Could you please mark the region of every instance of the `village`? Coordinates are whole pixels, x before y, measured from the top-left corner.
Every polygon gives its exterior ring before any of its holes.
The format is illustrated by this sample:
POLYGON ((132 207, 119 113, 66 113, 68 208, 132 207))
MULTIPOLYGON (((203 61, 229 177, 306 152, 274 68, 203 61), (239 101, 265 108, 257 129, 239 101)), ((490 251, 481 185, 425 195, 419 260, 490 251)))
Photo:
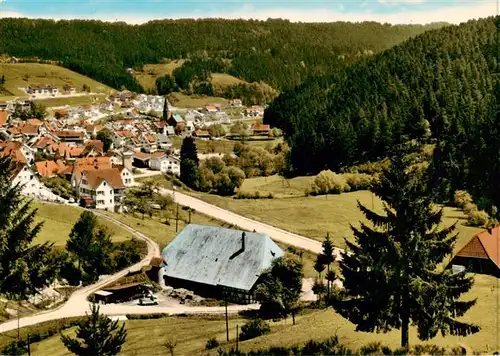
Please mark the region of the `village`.
MULTIPOLYGON (((271 131, 268 125, 260 124, 264 108, 257 106, 245 108, 239 99, 232 100, 229 105, 233 112, 238 109, 239 115, 231 119, 220 105, 210 105, 194 110, 173 108, 164 96, 137 94, 127 91, 118 92, 109 96, 106 103, 73 107, 53 108, 44 112, 44 117, 29 117, 35 104, 32 99, 44 95, 59 95, 58 89, 49 85, 28 86, 27 91, 33 98, 0 103, 0 155, 12 157, 17 164, 12 174, 12 184, 24 183, 23 194, 42 200, 78 204, 82 206, 117 212, 122 212, 124 191, 135 184, 134 175, 148 171, 152 174, 165 174, 180 175, 180 148, 174 146, 174 141, 181 142, 184 137, 191 136, 197 140, 223 140, 232 134, 218 131, 217 137, 212 136, 210 128, 215 125, 228 128, 240 119, 251 122, 250 134, 268 136, 271 131), (55 178, 63 178, 71 184, 73 194, 57 195, 45 184, 55 178), (101 189, 106 186, 112 189, 101 189)), ((61 91, 75 94, 75 88, 66 85, 61 91)))

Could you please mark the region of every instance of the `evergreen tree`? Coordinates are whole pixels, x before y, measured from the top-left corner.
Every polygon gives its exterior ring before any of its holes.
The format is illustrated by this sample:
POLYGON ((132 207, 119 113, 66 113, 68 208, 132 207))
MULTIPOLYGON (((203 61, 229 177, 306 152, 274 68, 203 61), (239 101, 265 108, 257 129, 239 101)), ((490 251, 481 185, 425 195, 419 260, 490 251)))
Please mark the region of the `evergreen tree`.
POLYGON ((31 201, 27 200, 21 196, 22 185, 18 184, 12 186, 12 171, 20 167, 15 167, 9 157, 0 157, 0 293, 11 299, 24 299, 29 295, 37 293, 37 289, 47 286, 56 274, 56 266, 48 257, 51 250, 51 244, 47 243, 34 245, 33 241, 40 231, 42 223, 34 224, 36 209, 31 209, 31 201))
POLYGON ((186 137, 183 141, 181 149, 181 153, 180 176, 181 180, 188 186, 194 188, 197 184, 197 178, 199 165, 199 161, 197 152, 196 143, 192 137, 186 137))
POLYGON ((97 355, 104 356, 111 356, 119 354, 124 343, 125 343, 127 334, 124 322, 120 328, 118 320, 113 321, 108 317, 99 313, 99 307, 93 303, 91 306, 91 313, 85 320, 78 323, 76 334, 76 338, 61 334, 61 340, 68 350, 74 354, 80 356, 93 356, 97 355))
POLYGON ((337 311, 356 325, 358 331, 376 332, 386 332, 394 328, 401 329, 401 345, 407 348, 409 344, 409 324, 416 325, 420 339, 425 340, 435 337, 437 333, 456 335, 467 335, 478 331, 480 327, 454 319, 463 315, 476 301, 458 301, 459 297, 472 287, 473 281, 471 277, 467 277, 464 272, 455 274, 449 269, 444 269, 441 265, 445 257, 451 254, 457 235, 449 235, 455 230, 455 225, 439 230, 438 226, 441 221, 443 212, 431 205, 432 199, 420 175, 415 173, 409 155, 405 155, 405 150, 401 150, 397 155, 391 158, 390 168, 385 171, 380 183, 372 191, 385 202, 383 215, 370 210, 359 203, 359 208, 370 222, 370 226, 362 222, 360 229, 352 227, 356 242, 345 241, 350 252, 343 252, 340 265, 344 281, 345 290, 337 296, 333 304, 337 311))
MULTIPOLYGON (((322 253, 318 257, 323 264, 327 266, 327 275, 326 273, 327 281, 327 292, 329 298, 331 294, 331 283, 330 279, 332 278, 331 272, 332 272, 331 268, 331 264, 335 262, 336 255, 335 257, 334 247, 329 236, 329 233, 327 233, 325 239, 322 243, 322 247, 323 249, 322 253)), ((335 280, 335 278, 332 279, 335 280)))

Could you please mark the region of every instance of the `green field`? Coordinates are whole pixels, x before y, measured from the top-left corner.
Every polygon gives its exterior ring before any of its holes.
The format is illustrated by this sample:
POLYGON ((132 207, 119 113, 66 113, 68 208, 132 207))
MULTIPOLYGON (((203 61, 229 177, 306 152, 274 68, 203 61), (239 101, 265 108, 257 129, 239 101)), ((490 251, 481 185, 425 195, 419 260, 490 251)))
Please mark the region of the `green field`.
MULTIPOLYGON (((373 206, 378 212, 382 207, 382 203, 368 191, 359 191, 337 195, 308 196, 267 199, 236 199, 201 193, 194 194, 205 201, 225 209, 238 213, 242 215, 313 239, 322 240, 328 231, 335 245, 344 247, 344 238, 352 238, 351 224, 355 225, 364 218, 357 207, 357 201, 370 208, 373 206)), ((252 191, 271 192, 277 195, 287 193, 299 195, 303 192, 302 188, 306 186, 308 178, 298 178, 289 181, 291 188, 287 188, 286 182, 280 182, 275 178, 269 179, 269 184, 266 184, 265 178, 254 178, 246 180, 243 186, 244 190, 248 189, 252 191), (265 185, 265 189, 259 190, 259 184, 265 185)), ((482 229, 465 226, 465 216, 460 210, 446 207, 443 225, 450 225, 458 220, 457 229, 459 233, 457 248, 462 246, 477 232, 482 229)))
POLYGON ((160 64, 148 64, 144 65, 142 71, 134 72, 134 77, 144 89, 154 89, 156 80, 158 77, 163 76, 167 74, 171 75, 174 70, 179 67, 183 64, 185 60, 181 59, 182 60, 175 60, 160 64))
MULTIPOLYGON (((33 207, 38 209, 35 222, 43 222, 44 224, 41 231, 34 241, 37 243, 42 243, 47 241, 54 242, 55 246, 65 246, 67 240, 73 226, 77 221, 83 210, 78 208, 66 205, 47 204, 39 202, 34 202, 33 207)), ((131 237, 132 235, 125 230, 106 220, 98 218, 101 224, 107 227, 111 232, 113 241, 122 241, 131 237)))
MULTIPOLYGON (((0 65, 0 75, 5 75, 6 82, 4 88, 14 96, 27 97, 26 93, 19 89, 19 87, 25 87, 32 85, 49 84, 55 86, 61 90, 64 84, 70 82, 75 86, 77 93, 81 91, 84 84, 90 86, 92 92, 99 93, 109 93, 112 89, 105 85, 68 69, 56 65, 33 63, 18 63, 16 64, 4 63, 0 65)), ((5 100, 5 98, 0 98, 0 100, 5 100)), ((10 94, 4 94, 6 97, 10 94)))
POLYGON ((230 86, 247 83, 246 81, 237 78, 231 75, 224 73, 212 73, 211 76, 211 82, 215 89, 223 89, 229 86, 230 86))
MULTIPOLYGON (((126 322, 128 334, 122 355, 166 355, 167 351, 164 345, 169 338, 177 341, 175 355, 188 355, 203 354, 206 341, 211 337, 216 337, 220 343, 225 343, 225 322, 223 318, 191 317, 171 317, 155 320, 134 320, 126 322)), ((292 324, 290 319, 271 323, 271 333, 257 338, 240 343, 240 350, 247 351, 268 348, 274 346, 289 346, 302 344, 311 339, 324 340, 337 334, 344 345, 355 349, 371 342, 378 342, 396 349, 400 341, 400 333, 396 330, 386 334, 356 332, 354 325, 342 318, 331 309, 310 311, 298 316, 296 326, 292 324)), ((475 286, 466 298, 477 298, 477 303, 462 320, 478 323, 482 329, 479 333, 467 337, 439 336, 426 343, 452 347, 461 345, 480 353, 492 353, 495 349, 497 327, 496 322, 500 312, 496 307, 498 295, 494 289, 496 285, 496 278, 477 274, 475 286)), ((60 341, 59 336, 55 336, 32 346, 35 355, 50 356, 69 355, 60 341)), ((242 326, 245 320, 230 318, 230 347, 234 346, 236 325, 242 326)), ((414 328, 410 334, 410 345, 423 344, 418 339, 414 328)), ((227 348, 229 345, 221 345, 227 348)))
POLYGON ((106 95, 93 95, 91 96, 84 96, 64 97, 60 97, 48 99, 44 99, 34 100, 38 103, 43 105, 48 108, 52 107, 69 106, 97 105, 103 104, 103 103, 107 102, 106 95))
POLYGON ((205 96, 195 95, 190 96, 180 93, 175 92, 168 95, 169 102, 175 107, 184 108, 200 108, 209 105, 213 105, 218 104, 223 105, 227 105, 229 101, 226 99, 218 97, 205 96))

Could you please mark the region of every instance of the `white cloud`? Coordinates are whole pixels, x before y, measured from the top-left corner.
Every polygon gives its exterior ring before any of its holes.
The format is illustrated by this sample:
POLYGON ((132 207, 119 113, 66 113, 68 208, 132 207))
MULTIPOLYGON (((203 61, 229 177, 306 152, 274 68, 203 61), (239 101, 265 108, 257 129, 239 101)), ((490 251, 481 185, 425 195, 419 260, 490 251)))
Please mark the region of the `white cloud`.
MULTIPOLYGON (((254 19, 265 20, 269 18, 281 18, 288 19, 293 22, 323 22, 346 21, 354 22, 371 21, 396 24, 424 24, 434 22, 446 22, 455 24, 473 19, 491 16, 496 14, 496 0, 470 2, 462 5, 451 6, 430 11, 419 10, 387 13, 360 12, 356 13, 327 9, 288 9, 284 8, 276 9, 251 8, 247 5, 238 11, 198 12, 194 11, 173 15, 169 13, 164 14, 159 13, 148 16, 121 15, 111 16, 98 16, 82 17, 69 15, 56 18, 58 19, 71 19, 75 18, 92 19, 107 21, 122 21, 132 24, 140 24, 154 19, 171 18, 217 18, 240 19, 254 19)), ((21 14, 13 12, 1 12, 0 17, 26 17, 21 14)), ((50 16, 38 16, 42 18, 54 18, 50 16)))

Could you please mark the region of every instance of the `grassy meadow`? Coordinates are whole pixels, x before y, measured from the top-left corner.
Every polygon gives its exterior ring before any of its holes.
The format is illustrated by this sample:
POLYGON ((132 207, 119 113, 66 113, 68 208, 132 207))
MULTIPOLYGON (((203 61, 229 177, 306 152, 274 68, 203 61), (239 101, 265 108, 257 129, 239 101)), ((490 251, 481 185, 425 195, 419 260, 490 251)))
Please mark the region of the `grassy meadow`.
MULTIPOLYGON (((230 344, 225 343, 225 320, 221 317, 171 317, 149 320, 134 320, 126 321, 128 336, 122 352, 123 355, 164 355, 168 352, 164 345, 169 339, 177 342, 175 355, 188 355, 203 354, 206 342, 210 337, 216 337, 223 347, 227 348, 235 345, 236 325, 242 326, 246 320, 239 317, 230 318, 230 344)), ((245 351, 264 349, 276 346, 289 346, 302 344, 311 339, 320 340, 328 339, 336 334, 344 345, 354 349, 372 342, 378 342, 396 349, 400 342, 400 332, 395 330, 385 334, 355 332, 355 326, 330 309, 322 310, 309 310, 299 315, 295 327, 289 319, 271 323, 271 333, 260 337, 239 343, 240 350, 245 351)), ((439 336, 427 342, 419 342, 415 328, 410 330, 410 344, 422 344, 426 343, 452 347, 461 345, 478 353, 492 353, 495 349, 497 328, 496 321, 500 311, 496 309, 498 294, 494 289, 496 285, 496 278, 477 274, 475 287, 466 295, 467 299, 477 298, 477 303, 462 320, 478 323, 482 329, 479 333, 465 337, 439 336)), ((70 355, 61 343, 58 335, 31 346, 35 355, 48 356, 70 355)), ((74 333, 74 329, 69 329, 64 333, 74 333)), ((215 350, 211 353, 216 354, 215 350)))
POLYGON ((168 99, 173 106, 175 107, 192 109, 199 108, 209 105, 219 104, 224 106, 228 104, 229 100, 223 98, 217 97, 197 95, 193 95, 189 96, 184 94, 175 92, 168 95, 168 99))
POLYGON ((5 75, 6 82, 4 87, 12 96, 27 97, 26 93, 19 89, 21 87, 26 87, 30 85, 35 85, 48 84, 53 85, 62 90, 63 85, 70 82, 76 87, 77 92, 81 91, 84 84, 89 85, 93 93, 109 93, 112 89, 105 85, 94 80, 65 68, 56 65, 33 63, 19 63, 15 64, 3 63, 0 66, 0 73, 5 75))
POLYGON ((107 102, 106 95, 87 95, 85 96, 61 97, 52 98, 48 99, 42 99, 34 100, 39 104, 41 104, 48 108, 52 107, 71 106, 95 105, 99 105, 107 102))
POLYGON ((146 89, 154 89, 156 80, 158 77, 163 76, 167 74, 172 74, 174 70, 181 66, 185 60, 182 59, 170 61, 166 63, 156 64, 148 64, 144 65, 142 71, 135 72, 134 75, 135 79, 138 81, 140 85, 146 89))
MULTIPOLYGON (((305 196, 304 192, 313 181, 313 177, 299 177, 287 180, 277 176, 246 179, 240 189, 244 192, 259 192, 263 197, 271 193, 276 197, 272 199, 235 199, 231 197, 222 197, 210 194, 194 193, 198 198, 215 205, 253 219, 311 238, 321 241, 328 231, 335 245, 341 247, 345 245, 344 238, 352 238, 351 224, 356 225, 365 219, 357 207, 358 200, 361 204, 380 212, 382 208, 382 202, 369 191, 359 191, 335 195, 305 196)), ((457 222, 457 230, 459 234, 456 249, 460 248, 476 233, 482 229, 466 226, 464 213, 455 208, 445 207, 443 225, 447 226, 457 222)))
MULTIPOLYGON (((48 242, 46 241, 54 242, 55 246, 65 246, 67 240, 73 226, 77 222, 79 217, 83 210, 73 206, 49 204, 36 201, 32 204, 34 208, 38 209, 35 220, 36 223, 43 222, 43 226, 40 232, 34 242, 39 243, 48 242)), ((114 224, 104 219, 98 218, 99 222, 108 228, 112 235, 113 241, 122 241, 132 237, 132 236, 129 232, 114 224)))

